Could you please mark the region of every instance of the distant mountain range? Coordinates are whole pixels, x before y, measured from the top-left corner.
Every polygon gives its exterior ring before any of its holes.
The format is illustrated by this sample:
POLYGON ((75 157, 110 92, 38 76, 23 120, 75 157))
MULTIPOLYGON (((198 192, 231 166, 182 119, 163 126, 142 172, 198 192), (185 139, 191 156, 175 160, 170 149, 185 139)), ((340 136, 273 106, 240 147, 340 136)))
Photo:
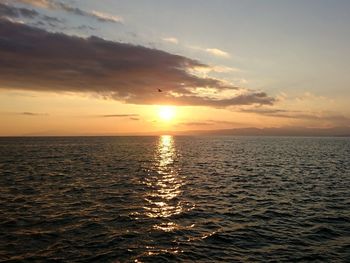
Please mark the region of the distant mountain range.
POLYGON ((58 131, 47 131, 39 133, 29 133, 15 136, 23 136, 27 137, 36 136, 42 137, 49 136, 157 136, 166 134, 173 135, 218 135, 227 136, 231 135, 236 136, 311 136, 318 137, 322 136, 341 137, 350 137, 350 125, 345 127, 321 128, 290 127, 270 128, 257 128, 253 127, 245 128, 223 129, 213 130, 195 130, 173 131, 142 132, 132 133, 73 133, 58 131))
POLYGON ((293 127, 269 128, 241 128, 231 129, 209 130, 197 130, 187 131, 173 132, 169 132, 169 134, 180 135, 226 135, 249 136, 329 136, 346 137, 350 137, 350 127, 344 127, 322 128, 315 128, 293 127))

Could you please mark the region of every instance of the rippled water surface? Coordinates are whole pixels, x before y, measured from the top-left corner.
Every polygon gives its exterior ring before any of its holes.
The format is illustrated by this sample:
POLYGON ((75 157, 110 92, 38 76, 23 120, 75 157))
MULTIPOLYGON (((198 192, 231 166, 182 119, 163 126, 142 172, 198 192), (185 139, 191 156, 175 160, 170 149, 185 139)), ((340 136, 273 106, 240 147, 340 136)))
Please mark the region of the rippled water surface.
POLYGON ((21 260, 34 261, 151 262, 180 261, 213 262, 291 261, 350 262, 350 138, 220 137, 162 137, 98 137, 58 138, 0 138, 0 261, 12 261, 21 260))

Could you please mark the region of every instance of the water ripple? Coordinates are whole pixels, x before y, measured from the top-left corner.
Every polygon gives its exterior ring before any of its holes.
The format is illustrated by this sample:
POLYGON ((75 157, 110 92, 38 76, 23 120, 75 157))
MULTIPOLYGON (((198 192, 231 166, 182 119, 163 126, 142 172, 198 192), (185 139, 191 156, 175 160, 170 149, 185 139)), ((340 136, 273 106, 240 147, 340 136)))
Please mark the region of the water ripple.
POLYGON ((182 261, 211 262, 215 261, 234 262, 254 262, 258 261, 297 262, 313 261, 324 262, 350 262, 350 140, 346 138, 191 137, 155 137, 0 138, 0 261, 9 262, 21 261, 118 262, 151 262, 182 261))

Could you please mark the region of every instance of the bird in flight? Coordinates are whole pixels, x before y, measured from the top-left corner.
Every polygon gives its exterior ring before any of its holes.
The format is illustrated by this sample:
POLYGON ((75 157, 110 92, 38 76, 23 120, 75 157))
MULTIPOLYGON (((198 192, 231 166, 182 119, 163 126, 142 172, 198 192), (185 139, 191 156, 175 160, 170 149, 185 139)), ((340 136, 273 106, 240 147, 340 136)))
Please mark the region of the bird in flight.
POLYGON ((162 92, 162 90, 158 88, 158 92, 162 92))

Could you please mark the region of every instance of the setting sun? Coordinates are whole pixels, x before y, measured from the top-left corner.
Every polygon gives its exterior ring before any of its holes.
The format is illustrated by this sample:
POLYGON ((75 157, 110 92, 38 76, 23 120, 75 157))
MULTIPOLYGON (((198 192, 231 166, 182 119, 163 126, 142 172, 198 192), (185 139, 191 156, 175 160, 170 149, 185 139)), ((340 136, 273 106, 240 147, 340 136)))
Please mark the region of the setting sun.
POLYGON ((159 111, 159 116, 161 120, 166 121, 171 121, 175 116, 175 108, 171 106, 160 106, 159 111))
POLYGON ((264 262, 296 261, 350 262, 350 172, 350 70, 350 0, 269 0, 222 0, 142 1, 118 0, 0 0, 0 223, 0 261, 34 261, 131 262, 239 262, 243 261, 264 262))

